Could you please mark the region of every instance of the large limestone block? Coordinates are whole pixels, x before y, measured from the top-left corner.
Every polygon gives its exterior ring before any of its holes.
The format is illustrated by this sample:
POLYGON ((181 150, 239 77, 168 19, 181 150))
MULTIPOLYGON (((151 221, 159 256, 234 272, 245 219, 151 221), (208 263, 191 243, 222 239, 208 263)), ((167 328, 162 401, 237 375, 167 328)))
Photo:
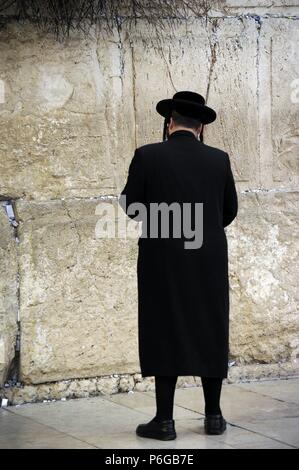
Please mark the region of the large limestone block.
POLYGON ((254 362, 264 363, 294 361, 298 358, 299 348, 298 277, 298 250, 299 246, 298 235, 298 193, 268 192, 245 193, 240 197, 240 207, 238 216, 228 232, 230 255, 231 305, 231 354, 238 364, 254 362))
POLYGON ((137 241, 131 239, 99 238, 95 230, 100 219, 99 211, 106 202, 93 200, 75 200, 43 203, 18 202, 18 215, 20 219, 20 227, 21 323, 22 327, 21 348, 21 366, 22 380, 26 383, 38 383, 63 379, 88 377, 119 373, 134 373, 139 370, 137 344, 137 294, 136 269, 137 241))
POLYGON ((137 126, 137 145, 147 142, 162 140, 163 118, 158 115, 155 109, 156 103, 161 99, 172 97, 176 91, 192 89, 208 97, 208 103, 218 112, 218 120, 205 128, 205 143, 225 149, 230 155, 235 176, 243 188, 255 188, 259 173, 257 93, 257 48, 258 28, 255 19, 233 18, 219 18, 217 19, 198 19, 179 24, 173 36, 165 33, 165 38, 154 49, 148 47, 147 39, 155 38, 153 31, 140 26, 133 35, 132 46, 134 59, 135 95, 137 126))
POLYGON ((258 33, 257 24, 254 19, 234 18, 218 19, 214 27, 214 32, 212 36, 213 48, 213 59, 210 70, 210 81, 208 101, 217 111, 217 118, 216 123, 205 127, 205 139, 208 144, 224 149, 230 156, 235 178, 239 183, 240 189, 256 188, 259 175, 258 116, 257 96, 258 92, 257 73, 257 41, 258 33))
POLYGON ((17 294, 17 265, 16 244, 13 233, 12 226, 11 228, 3 206, 0 203, 0 386, 6 380, 8 371, 15 354, 15 350, 17 326, 17 311, 18 307, 17 294))
POLYGON ((125 67, 118 36, 100 37, 96 31, 86 38, 78 33, 62 43, 52 36, 40 32, 31 25, 11 25, 0 31, 0 77, 4 85, 4 102, 0 104, 0 194, 8 197, 44 200, 75 196, 85 197, 117 193, 119 174, 123 175, 125 170, 124 155, 132 155, 134 145, 133 118, 133 105, 130 70, 125 67))
POLYGON ((263 185, 263 180, 267 177, 270 186, 288 189, 296 189, 298 185, 299 166, 298 162, 299 144, 299 55, 298 51, 299 33, 299 19, 282 18, 263 19, 261 28, 260 43, 260 112, 262 117, 260 125, 262 143, 261 152, 262 170, 261 185, 263 185))
MULTIPOLYGON (((94 231, 98 217, 95 213, 96 201, 80 201, 76 200, 37 204, 19 203, 18 210, 21 219, 20 234, 20 244, 22 347, 22 378, 27 383, 37 383, 68 378, 98 376, 113 373, 130 373, 138 371, 137 342, 136 240, 97 239, 94 231)), ((238 218, 228 230, 230 255, 231 303, 231 357, 239 363, 270 363, 296 360, 298 353, 298 333, 299 329, 297 297, 298 259, 298 241, 296 231, 298 207, 298 197, 297 193, 269 192, 245 192, 240 197, 240 208, 238 218)))
POLYGON ((134 72, 135 102, 137 129, 137 146, 141 145, 145 142, 161 141, 164 119, 156 111, 156 104, 160 99, 171 98, 176 91, 189 89, 191 84, 193 89, 204 94, 207 88, 210 58, 211 54, 209 39, 210 29, 206 25, 206 21, 202 19, 187 23, 181 22, 176 27, 174 36, 167 27, 161 39, 153 27, 147 26, 145 22, 138 22, 136 29, 131 34, 131 45, 133 58, 134 72))

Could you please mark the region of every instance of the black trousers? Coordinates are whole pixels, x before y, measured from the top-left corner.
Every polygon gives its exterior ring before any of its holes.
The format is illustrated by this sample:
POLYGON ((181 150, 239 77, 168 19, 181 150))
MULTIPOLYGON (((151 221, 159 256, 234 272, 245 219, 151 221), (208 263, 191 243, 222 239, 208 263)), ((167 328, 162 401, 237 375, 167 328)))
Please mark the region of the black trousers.
MULTIPOLYGON (((166 420, 173 419, 173 413, 174 397, 177 379, 177 376, 155 376, 156 410, 155 420, 166 420)), ((223 379, 216 377, 201 377, 201 380, 203 388, 205 403, 205 415, 216 414, 221 414, 220 399, 223 379)))

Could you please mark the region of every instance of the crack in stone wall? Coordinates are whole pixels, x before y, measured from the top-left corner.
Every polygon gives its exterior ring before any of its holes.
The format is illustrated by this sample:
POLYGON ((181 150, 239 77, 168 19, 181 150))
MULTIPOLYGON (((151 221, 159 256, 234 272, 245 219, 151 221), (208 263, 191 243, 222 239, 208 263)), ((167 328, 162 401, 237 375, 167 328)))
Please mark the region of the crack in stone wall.
POLYGON ((7 275, 6 270, 9 271, 8 275, 1 286, 0 319, 0 347, 1 351, 0 358, 0 385, 5 381, 11 385, 15 385, 19 383, 20 358, 20 320, 19 315, 20 307, 19 268, 17 252, 19 243, 18 230, 18 223, 15 212, 15 201, 2 199, 1 204, 0 224, 2 225, 1 230, 1 237, 3 246, 0 246, 0 252, 2 263, 4 270, 1 274, 7 275), (3 212, 5 213, 4 219, 3 212))

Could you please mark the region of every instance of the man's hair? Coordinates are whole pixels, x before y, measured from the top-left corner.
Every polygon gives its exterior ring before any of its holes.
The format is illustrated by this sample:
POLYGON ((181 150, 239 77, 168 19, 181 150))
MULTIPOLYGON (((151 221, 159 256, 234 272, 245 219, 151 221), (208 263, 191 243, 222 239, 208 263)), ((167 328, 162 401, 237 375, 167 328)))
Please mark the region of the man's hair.
POLYGON ((171 115, 176 125, 180 125, 181 126, 190 128, 194 129, 198 128, 201 124, 201 122, 199 119, 181 115, 181 114, 174 110, 172 110, 172 114, 171 115))

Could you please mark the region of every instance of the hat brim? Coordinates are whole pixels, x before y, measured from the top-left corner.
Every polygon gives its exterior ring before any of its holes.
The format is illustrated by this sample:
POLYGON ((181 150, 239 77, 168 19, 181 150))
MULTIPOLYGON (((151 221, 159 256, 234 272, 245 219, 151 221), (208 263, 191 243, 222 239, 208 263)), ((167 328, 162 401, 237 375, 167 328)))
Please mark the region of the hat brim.
POLYGON ((211 108, 205 105, 202 105, 198 103, 193 103, 189 101, 180 99, 163 99, 158 102, 156 106, 156 110, 161 116, 165 117, 169 117, 172 110, 176 110, 180 114, 193 118, 198 119, 204 124, 208 124, 214 122, 217 116, 216 112, 211 108))

